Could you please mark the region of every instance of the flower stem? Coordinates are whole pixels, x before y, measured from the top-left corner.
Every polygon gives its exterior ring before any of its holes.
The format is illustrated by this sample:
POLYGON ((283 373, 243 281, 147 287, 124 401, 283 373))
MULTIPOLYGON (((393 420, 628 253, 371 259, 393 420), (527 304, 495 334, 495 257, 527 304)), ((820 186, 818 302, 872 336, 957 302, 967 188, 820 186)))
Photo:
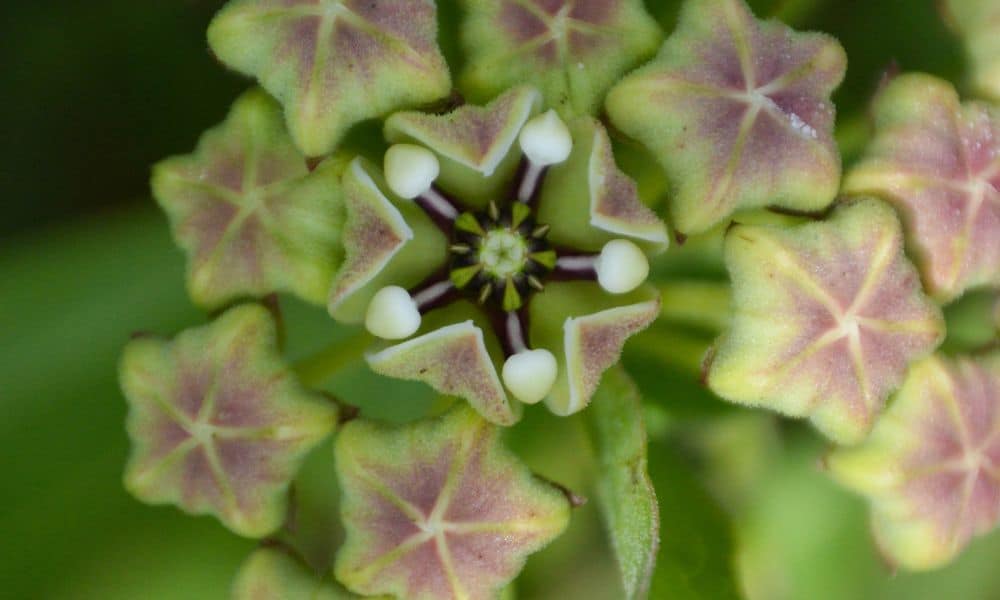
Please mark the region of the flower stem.
POLYGON ((710 281, 674 281, 659 285, 661 296, 661 319, 672 322, 690 325, 718 334, 727 327, 729 320, 731 293, 727 283, 710 281))
POLYGON ((324 383, 343 369, 351 365, 362 357, 365 350, 370 344, 373 338, 366 332, 362 331, 334 343, 315 354, 296 362, 293 368, 300 380, 306 387, 315 387, 324 383))
POLYGON ((661 326, 655 326, 631 339, 628 347, 630 351, 683 369, 699 376, 702 370, 702 363, 709 346, 710 342, 693 335, 674 330, 661 326))

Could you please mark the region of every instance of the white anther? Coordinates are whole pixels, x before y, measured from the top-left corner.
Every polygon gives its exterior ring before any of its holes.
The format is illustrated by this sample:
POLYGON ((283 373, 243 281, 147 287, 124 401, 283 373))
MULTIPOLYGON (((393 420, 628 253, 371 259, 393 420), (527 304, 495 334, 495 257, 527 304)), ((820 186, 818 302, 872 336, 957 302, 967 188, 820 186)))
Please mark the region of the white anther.
POLYGON ((365 325, 368 331, 377 337, 391 340, 408 338, 419 329, 421 322, 421 315, 416 304, 408 292, 403 288, 396 286, 388 286, 378 291, 369 304, 365 320, 365 325))
POLYGON ((529 120, 521 130, 519 140, 521 148, 532 164, 539 166, 548 166, 564 162, 570 155, 573 143, 570 131, 555 111, 551 110, 529 120))
POLYGON ((522 351, 509 357, 504 363, 502 371, 503 382, 512 395, 520 401, 526 404, 534 404, 544 399, 550 392, 555 382, 558 368, 555 358, 551 352, 543 349, 522 351))
POLYGON ((643 252, 637 245, 630 241, 622 239, 617 239, 609 242, 604 246, 594 265, 599 285, 608 292, 614 294, 622 294, 632 291, 644 283, 649 273, 649 264, 647 258, 643 252))
POLYGON ((384 171, 387 182, 390 188, 396 195, 409 200, 416 198, 428 191, 440 173, 439 161, 432 152, 422 147, 410 144, 396 144, 389 148, 384 157, 384 171))

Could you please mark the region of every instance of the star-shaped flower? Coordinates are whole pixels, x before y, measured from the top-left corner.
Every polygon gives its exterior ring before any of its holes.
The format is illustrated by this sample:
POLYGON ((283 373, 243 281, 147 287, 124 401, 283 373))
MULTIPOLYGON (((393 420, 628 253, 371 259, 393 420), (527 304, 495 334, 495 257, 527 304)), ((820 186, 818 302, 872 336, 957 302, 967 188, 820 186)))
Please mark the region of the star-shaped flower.
POLYGON ((253 90, 237 100, 225 122, 204 134, 194 154, 166 159, 155 166, 152 181, 153 194, 169 218, 175 239, 188 255, 188 289, 195 302, 213 309, 245 296, 260 297, 276 291, 290 291, 311 302, 323 303, 341 256, 339 240, 342 226, 337 173, 330 160, 310 173, 304 158, 296 149, 285 130, 279 105, 262 92, 253 90))
POLYGON ((138 499, 155 504, 171 503, 192 514, 214 514, 232 531, 248 537, 262 537, 275 531, 285 519, 286 490, 304 455, 334 429, 338 410, 327 400, 302 388, 281 360, 277 350, 275 323, 266 309, 257 305, 243 305, 228 311, 211 324, 183 332, 172 342, 142 336, 127 344, 120 366, 121 385, 129 405, 127 428, 134 447, 125 474, 125 485, 138 499))
POLYGON ((862 447, 837 451, 827 460, 835 479, 871 498, 874 530, 879 546, 889 560, 909 569, 929 569, 945 564, 955 557, 974 537, 994 530, 1000 520, 1000 354, 977 359, 931 357, 914 366, 897 397, 862 447))
POLYGON ((434 0, 231 0, 217 15, 208 29, 209 44, 217 57, 228 66, 258 79, 260 84, 284 104, 290 132, 303 152, 310 157, 329 154, 343 135, 354 123, 406 107, 429 103, 447 96, 451 92, 450 73, 437 44, 437 12, 434 0))
POLYGON ((822 432, 839 443, 850 444, 864 439, 888 396, 901 383, 910 362, 928 354, 943 340, 944 326, 940 309, 924 295, 916 271, 904 256, 901 228, 891 208, 877 200, 868 199, 837 208, 830 220, 786 229, 762 226, 734 226, 726 236, 725 255, 733 283, 734 313, 731 329, 721 338, 708 369, 708 385, 722 397, 737 402, 768 407, 793 416, 808 416, 822 432))
POLYGON ((663 36, 655 21, 646 13, 641 0, 461 0, 467 12, 463 22, 462 33, 467 60, 462 79, 463 88, 479 99, 489 99, 515 84, 528 83, 540 88, 546 103, 564 116, 596 114, 607 91, 623 74, 654 54, 663 36))
POLYGON ((723 221, 737 209, 772 205, 790 210, 809 212, 824 210, 837 193, 840 176, 840 157, 832 136, 834 108, 828 97, 844 77, 847 56, 833 37, 817 33, 797 33, 777 21, 757 21, 742 0, 687 0, 675 33, 669 38, 656 60, 625 79, 609 92, 606 106, 614 126, 646 145, 662 164, 677 190, 671 208, 675 226, 684 234, 698 234, 723 221))
POLYGON ((465 407, 436 420, 427 420, 397 429, 386 429, 360 420, 346 424, 336 443, 337 471, 343 491, 342 516, 348 536, 337 557, 335 574, 349 589, 365 595, 383 593, 414 600, 489 599, 521 570, 527 555, 546 545, 567 527, 570 504, 563 491, 537 478, 499 443, 499 430, 465 407))
POLYGON ((912 74, 898 77, 881 94, 875 103, 876 136, 864 159, 848 173, 844 183, 845 193, 879 195, 889 200, 902 212, 910 241, 918 253, 925 283, 932 294, 942 301, 952 300, 970 288, 981 286, 1000 287, 1000 109, 980 102, 961 105, 957 94, 950 84, 927 75, 912 74))
POLYGON ((646 253, 664 248, 668 240, 665 226, 639 200, 636 185, 615 164, 607 132, 594 120, 582 117, 569 127, 552 111, 537 116, 540 94, 522 86, 502 95, 486 107, 464 106, 446 115, 400 112, 387 120, 386 136, 395 143, 385 155, 384 180, 378 170, 359 159, 350 164, 342 183, 347 219, 343 235, 346 257, 330 297, 330 312, 341 321, 363 321, 371 332, 387 341, 416 337, 367 356, 373 370, 395 377, 425 381, 442 393, 463 396, 492 423, 510 425, 519 418, 521 404, 545 400, 557 414, 568 414, 584 409, 606 369, 616 362, 626 339, 649 324, 658 314, 656 295, 642 285, 648 272, 646 253))

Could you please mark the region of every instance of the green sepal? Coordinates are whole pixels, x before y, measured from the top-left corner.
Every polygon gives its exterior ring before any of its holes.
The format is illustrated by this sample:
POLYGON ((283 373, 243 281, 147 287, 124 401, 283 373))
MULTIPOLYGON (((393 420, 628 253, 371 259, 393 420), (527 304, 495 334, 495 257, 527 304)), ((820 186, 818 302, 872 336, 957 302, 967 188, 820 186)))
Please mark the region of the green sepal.
POLYGON ((622 366, 607 371, 586 414, 592 441, 599 459, 598 501, 618 564, 624 590, 628 599, 647 597, 659 547, 660 521, 656 494, 647 469, 647 437, 643 419, 643 406, 636 387, 622 366))

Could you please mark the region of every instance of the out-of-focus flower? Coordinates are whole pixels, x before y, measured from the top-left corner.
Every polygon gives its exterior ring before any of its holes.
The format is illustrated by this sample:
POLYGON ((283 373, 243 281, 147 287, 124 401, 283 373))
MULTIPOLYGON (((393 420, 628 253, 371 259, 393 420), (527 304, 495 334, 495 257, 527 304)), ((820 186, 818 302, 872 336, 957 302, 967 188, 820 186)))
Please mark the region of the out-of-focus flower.
POLYGON ((971 64, 972 78, 973 84, 981 95, 1000 101, 1000 4, 992 0, 944 0, 938 4, 944 8, 946 20, 954 27, 962 38, 971 64))
POLYGON ((837 451, 827 460, 833 476, 845 485, 871 498, 874 532, 884 555, 892 562, 911 569, 929 569, 948 563, 976 536, 995 530, 1000 516, 1000 354, 976 359, 931 357, 914 366, 896 399, 879 421, 869 439, 860 447, 837 451))
POLYGON ((666 227, 639 201, 635 183, 616 167, 607 133, 597 121, 585 116, 566 125, 553 111, 537 114, 541 94, 526 86, 507 92, 485 107, 463 106, 444 116, 405 111, 391 116, 386 123, 386 135, 394 144, 385 155, 384 175, 358 158, 348 168, 341 182, 347 217, 343 235, 346 257, 330 295, 330 310, 336 319, 365 323, 370 332, 389 341, 417 337, 368 355, 368 362, 377 372, 396 377, 425 381, 443 393, 463 396, 491 422, 508 425, 519 419, 520 404, 546 400, 553 411, 564 416, 585 408, 605 369, 615 363, 626 339, 649 324, 658 314, 658 300, 643 284, 648 272, 647 254, 667 246, 666 227))
POLYGON ((1000 110, 983 102, 963 105, 951 84, 927 75, 909 74, 898 77, 880 95, 874 104, 876 136, 864 159, 848 173, 844 183, 845 193, 878 195, 889 200, 900 210, 907 228, 908 240, 917 252, 925 284, 933 296, 942 301, 950 301, 970 288, 983 286, 1000 287, 1000 110))

